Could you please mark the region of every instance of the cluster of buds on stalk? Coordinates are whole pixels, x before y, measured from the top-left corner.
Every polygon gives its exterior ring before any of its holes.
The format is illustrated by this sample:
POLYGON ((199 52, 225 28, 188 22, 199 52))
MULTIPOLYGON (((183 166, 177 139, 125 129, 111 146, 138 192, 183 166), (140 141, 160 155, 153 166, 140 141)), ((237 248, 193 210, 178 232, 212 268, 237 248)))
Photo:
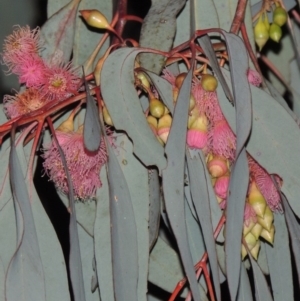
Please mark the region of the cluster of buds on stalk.
POLYGON ((267 10, 263 9, 260 14, 258 21, 254 27, 254 35, 256 43, 260 51, 267 42, 269 38, 275 42, 279 42, 282 36, 282 31, 281 27, 287 22, 288 15, 286 11, 280 4, 281 3, 275 2, 275 8, 273 11, 273 21, 270 25, 267 14, 267 10))

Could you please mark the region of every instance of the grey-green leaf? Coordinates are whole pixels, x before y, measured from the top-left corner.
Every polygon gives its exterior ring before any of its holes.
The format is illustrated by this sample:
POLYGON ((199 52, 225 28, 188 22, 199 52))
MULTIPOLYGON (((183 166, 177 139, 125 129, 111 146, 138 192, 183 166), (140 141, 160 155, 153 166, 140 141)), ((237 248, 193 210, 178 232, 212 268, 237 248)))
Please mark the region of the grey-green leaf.
POLYGON ((14 202, 17 230, 17 248, 8 268, 6 279, 6 300, 10 301, 19 300, 28 300, 37 301, 46 300, 45 284, 43 267, 41 259, 39 245, 35 226, 30 201, 22 170, 17 154, 14 139, 12 139, 9 170, 14 202))
POLYGON ((100 292, 101 300, 114 301, 113 275, 112 268, 112 260, 111 231, 110 207, 109 198, 109 191, 106 168, 102 168, 101 171, 100 176, 102 184, 101 188, 97 190, 97 200, 96 217, 94 227, 94 236, 95 254, 97 270, 99 288, 100 292))
MULTIPOLYGON (((186 0, 152 0, 152 4, 150 9, 144 19, 141 30, 140 40, 139 42, 141 47, 151 48, 167 52, 171 49, 176 31, 176 16, 185 4, 186 0)), ((155 73, 159 74, 163 67, 165 59, 163 56, 149 53, 140 55, 141 66, 155 73)))
POLYGON ((274 301, 287 300, 294 300, 293 276, 290 253, 287 249, 287 246, 289 246, 289 236, 284 215, 280 214, 274 214, 274 225, 276 230, 275 235, 273 247, 266 243, 266 251, 268 264, 270 273, 270 277, 272 286, 274 301))
MULTIPOLYGON (((138 280, 137 293, 139 301, 146 301, 148 271, 149 253, 149 231, 148 227, 149 217, 149 196, 148 173, 147 169, 132 153, 132 144, 126 135, 119 135, 115 141, 116 145, 120 145, 122 147, 117 150, 117 158, 125 179, 128 186, 134 213, 134 218, 136 226, 138 255, 138 280)), ((155 202, 159 201, 160 194, 158 189, 158 200, 155 202)), ((157 208, 157 212, 159 214, 161 208, 157 208)), ((158 207, 161 202, 158 202, 158 207)))
POLYGON ((101 89, 104 101, 116 128, 125 131, 133 142, 134 147, 133 150, 135 154, 146 166, 157 165, 159 172, 166 166, 166 160, 164 156, 164 150, 151 130, 147 122, 134 86, 134 72, 133 72, 135 56, 142 51, 134 48, 122 48, 115 51, 108 57, 104 63, 101 75, 101 89))
POLYGON ((42 26, 41 33, 41 37, 44 42, 43 46, 43 50, 41 54, 43 58, 50 62, 55 54, 62 55, 62 61, 66 63, 69 61, 72 52, 74 36, 75 32, 75 20, 76 14, 80 0, 71 0, 67 5, 62 8, 48 19, 46 23, 42 26))
POLYGON ((186 132, 188 116, 188 107, 189 103, 185 100, 189 98, 191 89, 192 73, 192 68, 185 78, 179 93, 173 117, 173 121, 165 149, 168 160, 167 168, 163 170, 163 186, 166 209, 171 227, 177 242, 184 268, 190 285, 194 300, 200 300, 200 296, 192 260, 191 253, 188 246, 187 231, 184 219, 182 218, 184 210, 184 174, 186 139, 186 132))
POLYGON ((200 222, 204 240, 208 256, 211 269, 214 286, 216 294, 216 299, 219 300, 221 299, 220 283, 219 277, 219 273, 217 261, 217 257, 214 238, 210 207, 210 201, 208 191, 207 182, 210 181, 209 177, 207 180, 203 164, 206 162, 202 162, 199 156, 190 156, 189 152, 187 152, 186 159, 187 164, 189 173, 189 179, 193 203, 199 220, 200 222))
POLYGON ((83 130, 84 145, 87 150, 91 152, 95 152, 99 149, 100 145, 101 138, 100 121, 98 111, 98 109, 93 98, 90 94, 90 93, 87 81, 84 79, 86 94, 87 92, 86 105, 86 110, 84 122, 84 132, 83 130))
POLYGON ((241 269, 240 273, 239 286, 237 298, 237 301, 253 301, 252 293, 249 279, 246 269, 244 265, 245 264, 241 264, 241 269))
POLYGON ((138 299, 137 293, 138 277, 138 256, 137 231, 131 197, 127 183, 117 159, 109 143, 107 143, 107 148, 109 160, 108 163, 108 175, 109 185, 110 203, 111 221, 112 227, 111 231, 112 235, 112 254, 113 266, 114 288, 116 301, 128 300, 137 301, 138 299))

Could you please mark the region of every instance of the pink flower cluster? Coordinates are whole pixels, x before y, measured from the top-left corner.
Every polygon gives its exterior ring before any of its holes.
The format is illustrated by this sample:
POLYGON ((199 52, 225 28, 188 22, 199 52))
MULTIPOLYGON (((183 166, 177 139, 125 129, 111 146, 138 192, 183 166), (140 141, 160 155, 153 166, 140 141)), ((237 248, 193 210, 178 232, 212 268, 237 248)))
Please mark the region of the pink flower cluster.
MULTIPOLYGON (((95 153, 90 153, 84 148, 83 137, 82 133, 74 132, 67 132, 56 131, 56 135, 59 143, 65 155, 72 182, 73 184, 75 197, 78 199, 85 200, 95 196, 97 188, 101 188, 100 173, 101 168, 107 160, 107 155, 104 141, 102 139, 99 150, 95 153)), ((59 190, 66 194, 68 193, 68 184, 64 168, 57 145, 53 139, 51 144, 45 146, 45 151, 43 157, 45 160, 43 165, 48 175, 59 190)))
POLYGON ((23 27, 17 26, 12 34, 7 37, 4 42, 2 57, 2 61, 8 68, 7 74, 15 73, 18 76, 20 85, 24 85, 26 89, 18 93, 14 96, 6 95, 4 98, 4 109, 8 118, 13 118, 37 109, 44 105, 47 102, 51 100, 62 100, 72 95, 77 92, 80 80, 74 69, 70 63, 64 64, 61 59, 55 61, 47 62, 39 55, 42 50, 42 45, 40 37, 40 28, 30 30, 29 26, 23 27), (29 101, 30 105, 26 106, 28 103, 28 95, 34 95, 33 100, 29 101))

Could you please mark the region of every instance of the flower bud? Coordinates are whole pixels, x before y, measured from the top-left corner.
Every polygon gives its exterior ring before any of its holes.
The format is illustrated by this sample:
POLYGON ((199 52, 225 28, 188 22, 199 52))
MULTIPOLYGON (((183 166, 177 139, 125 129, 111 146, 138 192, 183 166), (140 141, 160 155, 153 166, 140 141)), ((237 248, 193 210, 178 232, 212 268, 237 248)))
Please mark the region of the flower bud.
POLYGON ((201 77, 201 85, 204 90, 208 92, 214 92, 216 89, 218 85, 218 81, 217 80, 213 75, 209 74, 203 74, 201 77))
POLYGON ((81 10, 79 11, 82 16, 87 23, 89 25, 96 28, 103 29, 109 29, 110 27, 110 26, 105 16, 99 11, 95 9, 91 9, 93 10, 81 10))
POLYGON ((257 240, 261 234, 261 233, 263 229, 263 227, 258 223, 257 222, 251 230, 251 232, 255 237, 257 240))
POLYGON ((263 218, 258 216, 257 218, 257 222, 265 229, 268 231, 272 230, 271 229, 274 218, 273 214, 269 207, 267 205, 264 216, 263 218))
POLYGON ((250 251, 251 254, 255 260, 257 260, 259 251, 260 249, 260 242, 261 241, 257 240, 255 245, 250 251))
POLYGON ((185 78, 187 74, 188 73, 185 72, 181 73, 176 77, 175 82, 175 86, 179 89, 180 89, 185 78))
POLYGON ((158 123, 156 118, 150 115, 147 116, 147 121, 151 129, 156 136, 157 134, 157 129, 158 123))
POLYGON ((216 195, 223 199, 226 199, 227 195, 227 193, 229 185, 229 176, 227 175, 228 176, 224 176, 217 178, 214 188, 216 195))
POLYGON ((272 24, 271 25, 269 31, 269 35, 272 40, 276 42, 279 42, 282 36, 282 32, 281 27, 274 23, 272 24))
POLYGON ((273 13, 273 23, 274 23, 281 27, 282 26, 287 22, 288 15, 285 9, 281 7, 276 7, 276 8, 273 13))
POLYGON ((265 229, 263 229, 260 235, 263 238, 271 244, 273 245, 274 239, 275 229, 274 225, 272 225, 270 231, 268 231, 265 229))
POLYGON ((110 126, 113 126, 113 122, 109 113, 106 106, 104 104, 103 109, 103 118, 106 124, 110 126))
POLYGON ((250 221, 246 223, 244 221, 243 228, 243 236, 246 236, 249 232, 250 234, 250 232, 255 225, 256 224, 252 221, 254 220, 250 220, 250 221))
POLYGON ((259 48, 260 51, 264 45, 265 45, 269 38, 269 32, 265 24, 262 19, 262 14, 254 28, 254 33, 255 41, 259 48))
POLYGON ((187 145, 191 148, 201 149, 205 147, 207 144, 208 135, 207 130, 208 120, 205 114, 200 114, 200 115, 192 124, 190 128, 187 133, 187 145))
POLYGON ((208 170, 212 177, 220 177, 226 174, 229 170, 228 161, 225 157, 219 156, 215 155, 217 156, 212 156, 212 157, 208 159, 208 163, 207 164, 208 170))
POLYGON ((161 118, 164 114, 165 110, 165 107, 163 103, 159 100, 155 98, 151 98, 150 101, 149 107, 150 113, 151 115, 157 118, 161 118))
POLYGON ((254 235, 250 232, 244 237, 244 238, 250 251, 255 247, 257 241, 254 235))
POLYGON ((167 142, 168 137, 170 129, 172 122, 172 117, 169 115, 163 115, 158 121, 158 128, 157 133, 161 140, 165 143, 167 142))
POLYGON ((142 72, 138 72, 136 75, 137 79, 139 79, 141 83, 145 88, 149 89, 150 87, 150 83, 146 75, 142 72))
POLYGON ((69 117, 56 128, 57 131, 68 133, 69 132, 73 132, 74 130, 74 120, 73 122, 74 117, 72 113, 71 113, 69 117))
POLYGON ((190 129, 192 125, 200 115, 200 113, 197 107, 194 108, 194 109, 190 111, 188 119, 188 129, 190 129))
POLYGON ((264 197, 259 190, 256 185, 254 181, 250 184, 248 200, 250 205, 251 205, 257 215, 263 218, 267 205, 266 201, 264 197))
POLYGON ((266 12, 265 11, 263 21, 265 25, 267 30, 269 31, 270 25, 266 12))

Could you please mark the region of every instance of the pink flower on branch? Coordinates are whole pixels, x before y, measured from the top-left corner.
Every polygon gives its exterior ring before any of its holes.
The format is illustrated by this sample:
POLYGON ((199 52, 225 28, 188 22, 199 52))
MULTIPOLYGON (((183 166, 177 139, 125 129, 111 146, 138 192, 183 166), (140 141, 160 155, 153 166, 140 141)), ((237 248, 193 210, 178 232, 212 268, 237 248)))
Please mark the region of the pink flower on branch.
MULTIPOLYGON (((65 132, 57 131, 56 133, 58 141, 65 155, 71 178, 73 184, 75 197, 83 200, 95 197, 96 190, 102 186, 99 175, 101 168, 107 160, 107 155, 104 142, 102 139, 99 150, 95 153, 88 153, 84 147, 83 138, 82 133, 74 132, 65 132)), ((68 191, 68 186, 66 176, 60 155, 56 144, 53 139, 51 144, 45 147, 45 151, 43 157, 45 160, 43 165, 50 178, 55 184, 57 188, 67 195, 68 191)))
POLYGON ((23 27, 17 26, 13 33, 6 37, 4 41, 3 51, 2 56, 4 64, 8 66, 10 71, 15 65, 26 60, 28 56, 34 55, 38 55, 39 51, 41 47, 40 36, 40 30, 41 29, 37 28, 31 31, 29 26, 23 27))

